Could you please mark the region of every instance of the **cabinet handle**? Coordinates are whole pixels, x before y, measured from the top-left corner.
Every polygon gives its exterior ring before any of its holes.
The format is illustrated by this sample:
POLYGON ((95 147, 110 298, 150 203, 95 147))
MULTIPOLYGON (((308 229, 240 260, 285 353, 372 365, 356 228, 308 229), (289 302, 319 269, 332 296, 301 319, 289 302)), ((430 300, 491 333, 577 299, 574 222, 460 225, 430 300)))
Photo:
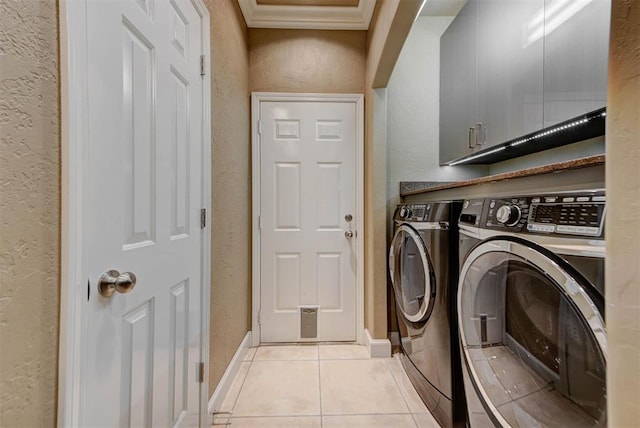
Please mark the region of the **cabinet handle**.
POLYGON ((468 147, 471 148, 475 148, 476 146, 475 129, 474 127, 470 127, 468 133, 468 147))
POLYGON ((487 140, 487 128, 484 124, 480 123, 475 124, 475 129, 476 137, 475 146, 482 146, 486 144, 487 140))

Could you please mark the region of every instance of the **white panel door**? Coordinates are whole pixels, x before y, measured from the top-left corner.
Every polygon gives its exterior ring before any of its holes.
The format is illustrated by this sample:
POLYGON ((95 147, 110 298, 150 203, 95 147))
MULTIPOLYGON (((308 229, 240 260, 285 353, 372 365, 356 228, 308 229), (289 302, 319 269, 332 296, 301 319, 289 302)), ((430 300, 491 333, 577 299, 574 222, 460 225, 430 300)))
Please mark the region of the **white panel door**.
POLYGON ((356 103, 350 102, 261 101, 260 105, 261 179, 261 221, 260 250, 261 282, 260 337, 262 342, 333 341, 356 341, 356 235, 349 239, 344 232, 357 229, 356 206, 356 103), (301 312, 302 308, 317 308, 317 335, 301 334, 301 312), (347 215, 354 216, 350 223, 344 219, 347 215))
POLYGON ((197 377, 201 343, 201 244, 203 236, 199 220, 202 197, 202 80, 200 69, 202 20, 191 2, 182 0, 105 0, 89 1, 87 18, 89 73, 89 183, 89 250, 87 256, 90 276, 87 356, 82 401, 82 426, 127 427, 161 427, 199 423, 200 384, 197 377), (102 273, 110 270, 135 273, 137 282, 128 293, 115 292, 110 298, 99 294, 97 284, 102 273))

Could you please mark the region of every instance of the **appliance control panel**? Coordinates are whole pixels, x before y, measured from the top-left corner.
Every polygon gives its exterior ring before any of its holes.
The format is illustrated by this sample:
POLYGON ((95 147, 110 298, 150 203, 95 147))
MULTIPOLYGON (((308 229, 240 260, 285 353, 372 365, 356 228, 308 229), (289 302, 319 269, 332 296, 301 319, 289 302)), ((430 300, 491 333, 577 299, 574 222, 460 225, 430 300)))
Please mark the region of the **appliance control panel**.
POLYGON ((415 221, 426 221, 427 218, 431 209, 431 204, 400 204, 396 209, 394 217, 394 220, 404 221, 408 222, 415 221))
POLYGON ((485 201, 486 210, 485 219, 482 225, 492 229, 508 229, 514 232, 519 232, 526 228, 526 222, 529 214, 530 200, 526 197, 511 197, 498 199, 491 198, 485 201))
POLYGON ((485 209, 481 226, 487 228, 522 233, 568 235, 587 237, 601 237, 603 233, 606 202, 604 191, 595 191, 591 192, 582 192, 555 194, 544 194, 533 196, 498 198, 490 198, 485 201, 485 209))
POLYGON ((484 206, 485 200, 483 199, 476 199, 472 200, 466 200, 463 202, 462 211, 459 218, 459 224, 462 225, 475 226, 479 226, 484 206))

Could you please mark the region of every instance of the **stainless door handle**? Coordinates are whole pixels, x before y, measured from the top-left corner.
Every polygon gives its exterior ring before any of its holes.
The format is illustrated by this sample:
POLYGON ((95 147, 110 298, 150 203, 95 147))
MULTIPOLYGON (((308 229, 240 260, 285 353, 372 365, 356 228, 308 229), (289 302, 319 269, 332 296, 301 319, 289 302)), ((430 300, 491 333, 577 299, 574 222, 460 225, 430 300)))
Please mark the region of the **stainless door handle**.
POLYGON ((121 274, 116 270, 110 270, 104 272, 100 277, 98 284, 98 290, 101 295, 105 297, 111 297, 116 291, 122 294, 126 294, 133 290, 136 284, 136 275, 130 272, 125 272, 121 274))
POLYGON ((347 239, 351 239, 354 235, 354 232, 351 230, 346 230, 344 234, 347 239))

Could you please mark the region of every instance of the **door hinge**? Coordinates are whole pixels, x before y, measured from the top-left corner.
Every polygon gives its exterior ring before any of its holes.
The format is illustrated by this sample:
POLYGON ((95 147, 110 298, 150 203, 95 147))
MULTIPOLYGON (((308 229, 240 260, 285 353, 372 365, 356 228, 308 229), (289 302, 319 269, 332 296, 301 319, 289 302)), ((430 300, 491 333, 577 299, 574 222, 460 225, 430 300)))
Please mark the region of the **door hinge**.
POLYGON ((258 324, 261 325, 261 309, 259 309, 258 314, 258 324))
POLYGON ((262 134, 262 121, 260 120, 258 120, 258 133, 261 134, 262 134))
POLYGON ((202 383, 204 382, 205 368, 204 362, 200 362, 198 363, 197 364, 197 369, 196 367, 197 373, 197 381, 198 383, 202 383))
POLYGON ((200 224, 202 229, 204 229, 206 226, 206 209, 204 208, 202 208, 200 212, 200 224))
POLYGON ((262 225, 261 216, 260 214, 258 217, 258 229, 260 230, 262 229, 262 225))
POLYGON ((206 74, 206 62, 205 64, 206 59, 205 55, 201 55, 200 58, 200 72, 201 76, 205 76, 206 74))

